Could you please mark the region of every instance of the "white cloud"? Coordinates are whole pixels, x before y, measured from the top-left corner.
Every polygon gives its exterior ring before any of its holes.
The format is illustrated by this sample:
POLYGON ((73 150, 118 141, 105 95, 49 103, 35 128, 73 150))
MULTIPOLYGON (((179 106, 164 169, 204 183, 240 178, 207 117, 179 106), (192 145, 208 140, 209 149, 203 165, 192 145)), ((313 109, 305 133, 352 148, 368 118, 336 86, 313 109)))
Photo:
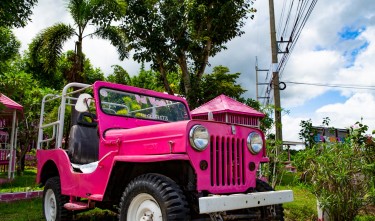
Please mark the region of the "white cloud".
POLYGON ((336 103, 324 106, 320 108, 316 111, 317 115, 321 117, 321 119, 324 117, 329 117, 331 120, 331 125, 337 127, 343 128, 348 127, 354 124, 354 123, 363 119, 363 123, 373 128, 375 124, 375 117, 374 113, 375 107, 375 98, 373 94, 365 93, 356 93, 351 97, 344 103, 336 103))
POLYGON ((289 141, 300 141, 298 135, 301 128, 299 125, 302 120, 307 120, 311 119, 314 126, 321 126, 322 124, 323 118, 328 117, 330 118, 330 126, 338 128, 347 128, 353 125, 357 122, 361 122, 369 126, 369 130, 373 130, 375 123, 375 117, 374 113, 375 107, 375 97, 373 94, 365 93, 356 93, 346 101, 342 103, 335 103, 323 106, 314 112, 307 113, 305 117, 295 117, 291 115, 286 115, 282 117, 283 125, 283 139, 289 141))
MULTIPOLYGON (((331 82, 337 74, 339 67, 343 65, 343 59, 340 54, 334 51, 307 51, 305 52, 297 53, 289 62, 288 67, 283 74, 285 81, 305 83, 312 83, 331 82)), ((283 91, 283 105, 287 107, 293 107, 302 105, 309 100, 324 93, 330 89, 323 87, 313 87, 304 85, 288 84, 287 90, 283 91)))
POLYGON ((286 115, 282 117, 283 131, 283 140, 288 141, 301 141, 298 136, 298 134, 300 130, 301 129, 299 125, 302 120, 307 120, 311 118, 306 118, 298 117, 298 118, 290 116, 291 115, 286 115))

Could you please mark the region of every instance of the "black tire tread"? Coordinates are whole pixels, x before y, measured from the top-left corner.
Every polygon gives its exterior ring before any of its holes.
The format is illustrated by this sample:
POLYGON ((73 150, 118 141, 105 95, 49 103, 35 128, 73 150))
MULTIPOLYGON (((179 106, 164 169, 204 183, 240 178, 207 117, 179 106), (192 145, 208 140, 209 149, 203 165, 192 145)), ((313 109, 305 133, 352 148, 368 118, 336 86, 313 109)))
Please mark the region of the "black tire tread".
POLYGON ((61 187, 60 178, 57 176, 48 179, 44 188, 43 195, 43 213, 45 217, 44 204, 44 200, 46 192, 48 189, 52 189, 54 191, 56 199, 57 213, 56 221, 71 221, 73 216, 72 212, 64 208, 64 204, 68 202, 69 202, 69 197, 61 194, 61 187))
MULTIPOLYGON (((168 221, 177 220, 190 220, 189 209, 186 199, 180 187, 171 179, 165 176, 158 174, 149 173, 140 176, 131 181, 125 190, 122 196, 120 201, 119 212, 119 220, 125 220, 126 218, 127 210, 126 205, 130 203, 130 198, 135 191, 145 187, 152 188, 158 193, 159 193, 164 203, 167 216, 164 220, 168 221)), ((160 205, 162 207, 164 206, 160 205)))
MULTIPOLYGON (((257 179, 256 182, 256 191, 259 192, 274 191, 274 189, 267 183, 259 179, 257 179)), ((283 221, 284 221, 284 210, 282 206, 282 204, 277 204, 279 205, 275 205, 276 215, 276 217, 272 220, 283 221)))

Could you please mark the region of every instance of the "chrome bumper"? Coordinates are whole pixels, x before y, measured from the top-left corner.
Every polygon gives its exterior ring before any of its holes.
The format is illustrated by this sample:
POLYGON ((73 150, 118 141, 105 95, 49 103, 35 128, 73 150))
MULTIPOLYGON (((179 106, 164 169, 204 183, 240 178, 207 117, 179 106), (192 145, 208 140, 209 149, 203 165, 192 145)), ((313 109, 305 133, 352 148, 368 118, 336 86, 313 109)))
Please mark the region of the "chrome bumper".
POLYGON ((220 212, 223 211, 242 209, 248 208, 265 206, 284 203, 293 201, 293 190, 283 190, 281 191, 257 192, 253 193, 243 194, 221 195, 215 195, 204 197, 199 198, 199 206, 200 214, 220 212))

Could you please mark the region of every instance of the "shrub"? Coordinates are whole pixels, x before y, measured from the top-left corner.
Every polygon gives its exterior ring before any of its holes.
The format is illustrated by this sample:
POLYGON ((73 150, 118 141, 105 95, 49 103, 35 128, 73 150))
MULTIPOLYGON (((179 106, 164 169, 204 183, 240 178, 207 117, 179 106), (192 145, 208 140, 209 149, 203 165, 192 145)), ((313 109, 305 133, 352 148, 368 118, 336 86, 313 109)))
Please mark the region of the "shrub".
POLYGON ((304 155, 305 157, 302 165, 306 168, 309 175, 310 183, 313 192, 320 202, 323 209, 329 210, 330 219, 334 221, 338 220, 342 221, 353 220, 363 206, 370 203, 370 199, 369 194, 372 187, 372 173, 368 171, 369 163, 366 159, 365 144, 362 138, 362 132, 367 130, 364 125, 357 123, 358 129, 351 129, 349 138, 341 143, 323 143, 314 145, 311 149, 305 151, 304 155))

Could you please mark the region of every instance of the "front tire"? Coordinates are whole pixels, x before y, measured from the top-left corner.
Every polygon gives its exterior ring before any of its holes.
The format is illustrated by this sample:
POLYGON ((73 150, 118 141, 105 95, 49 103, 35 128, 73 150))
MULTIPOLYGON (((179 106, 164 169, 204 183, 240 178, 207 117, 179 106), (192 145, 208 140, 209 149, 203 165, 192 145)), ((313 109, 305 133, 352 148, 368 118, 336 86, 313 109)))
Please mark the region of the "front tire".
MULTIPOLYGON (((229 211, 226 212, 227 217, 224 218, 224 220, 248 221, 250 220, 255 221, 284 221, 284 217, 283 208, 281 204, 276 204, 278 205, 273 205, 261 207, 257 207, 246 209, 239 210, 229 211)), ((273 191, 274 189, 267 183, 261 180, 257 179, 256 182, 256 186, 255 191, 258 192, 262 192, 273 191)))
MULTIPOLYGON (((272 205, 263 207, 262 206, 260 210, 261 210, 262 219, 265 220, 280 221, 284 221, 284 210, 281 203, 276 205, 272 205)), ((274 189, 267 183, 261 180, 257 179, 256 182, 256 191, 259 192, 274 191, 274 189)))
POLYGON ((188 205, 180 187, 171 179, 165 176, 157 174, 145 174, 134 179, 126 188, 121 199, 119 211, 119 220, 124 221, 140 221, 144 220, 153 221, 190 220, 188 205))
POLYGON ((69 201, 69 197, 61 194, 61 189, 60 178, 58 177, 53 177, 49 179, 48 179, 44 188, 43 195, 43 210, 44 216, 46 221, 66 221, 71 220, 72 216, 72 213, 64 208, 64 204, 68 202, 69 201))

